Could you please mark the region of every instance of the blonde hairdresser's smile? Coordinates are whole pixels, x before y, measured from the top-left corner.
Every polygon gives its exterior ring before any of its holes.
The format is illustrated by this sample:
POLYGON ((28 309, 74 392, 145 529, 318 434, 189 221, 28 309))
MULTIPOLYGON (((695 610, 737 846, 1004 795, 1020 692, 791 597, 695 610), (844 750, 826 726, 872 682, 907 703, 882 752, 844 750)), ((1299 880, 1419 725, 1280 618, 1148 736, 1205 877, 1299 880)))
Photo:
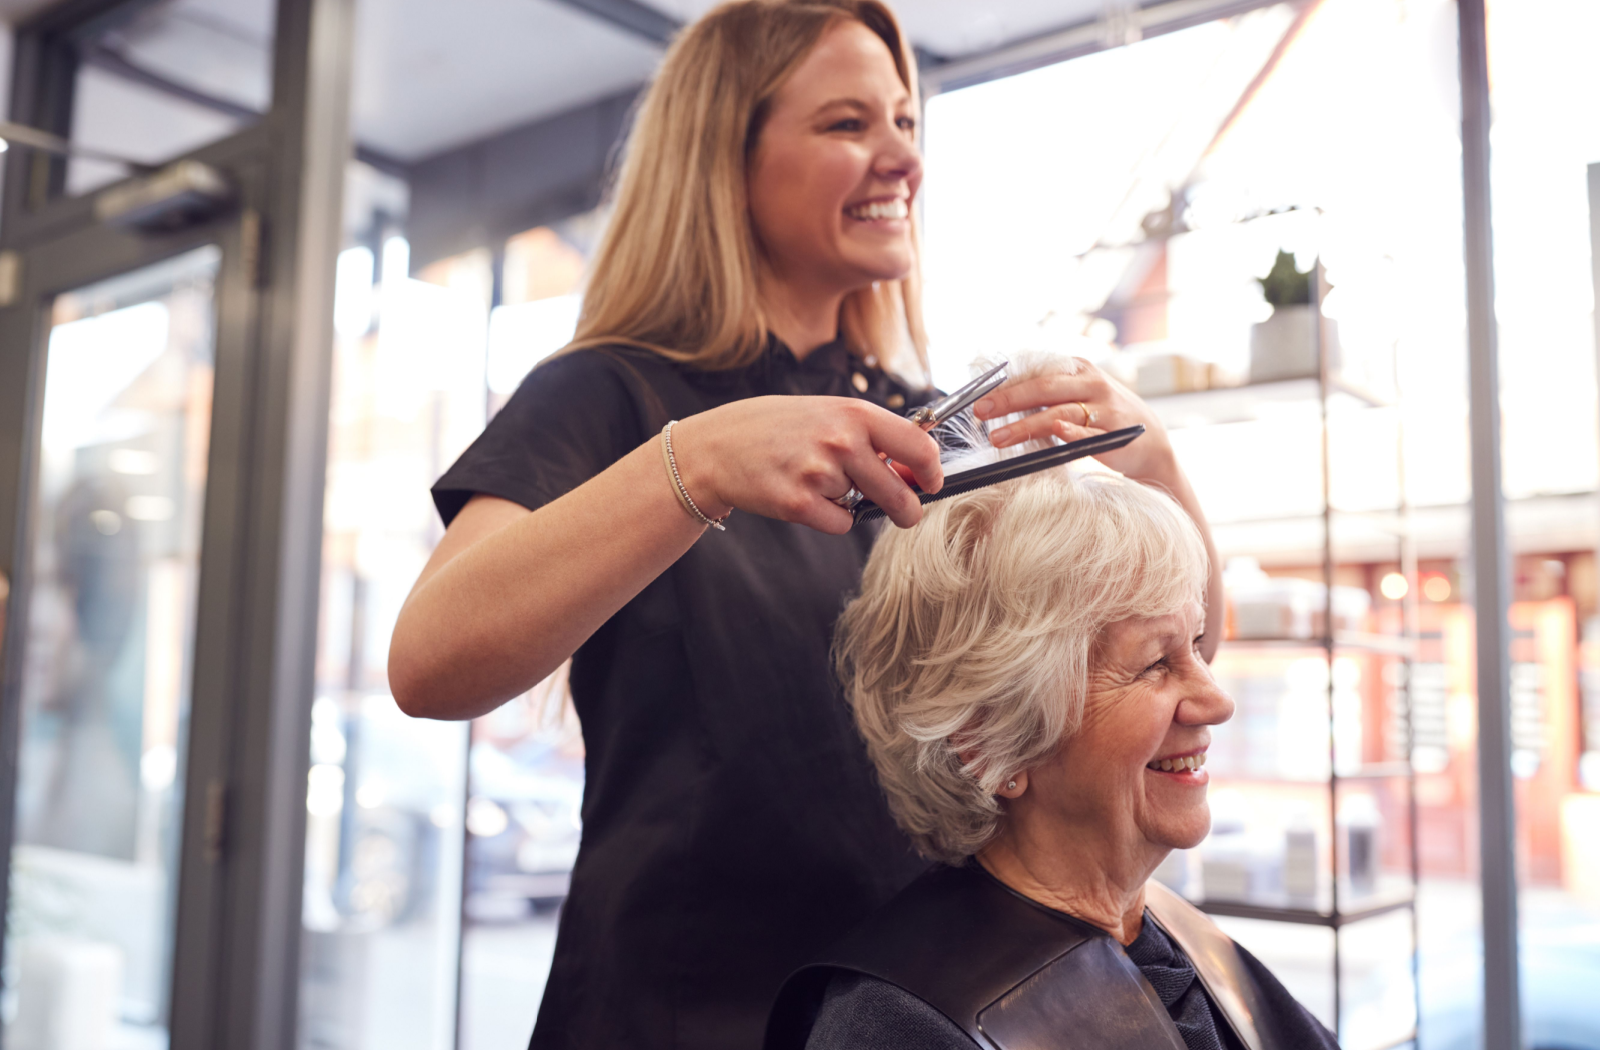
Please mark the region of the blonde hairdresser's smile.
POLYGON ((909 207, 906 199, 902 197, 874 200, 848 206, 843 210, 846 216, 856 221, 871 222, 905 220, 909 215, 909 207))

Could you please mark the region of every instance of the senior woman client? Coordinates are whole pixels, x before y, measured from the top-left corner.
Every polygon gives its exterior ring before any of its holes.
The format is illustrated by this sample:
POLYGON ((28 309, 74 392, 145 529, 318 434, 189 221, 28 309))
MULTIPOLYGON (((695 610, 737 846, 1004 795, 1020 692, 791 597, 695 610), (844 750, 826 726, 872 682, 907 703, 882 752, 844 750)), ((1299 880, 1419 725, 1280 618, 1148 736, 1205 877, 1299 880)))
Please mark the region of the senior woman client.
POLYGON ((1206 1050, 1335 1047, 1334 1040, 1261 965, 1190 905, 1148 878, 1171 849, 1196 847, 1210 827, 1204 764, 1211 726, 1229 719, 1234 708, 1200 656, 1208 557, 1196 526, 1170 498, 1123 476, 1056 469, 935 504, 916 529, 882 534, 865 568, 863 590, 843 615, 835 643, 847 693, 895 818, 925 856, 941 861, 823 957, 787 982, 769 1023, 768 1050, 959 1050, 972 1047, 1206 1050))

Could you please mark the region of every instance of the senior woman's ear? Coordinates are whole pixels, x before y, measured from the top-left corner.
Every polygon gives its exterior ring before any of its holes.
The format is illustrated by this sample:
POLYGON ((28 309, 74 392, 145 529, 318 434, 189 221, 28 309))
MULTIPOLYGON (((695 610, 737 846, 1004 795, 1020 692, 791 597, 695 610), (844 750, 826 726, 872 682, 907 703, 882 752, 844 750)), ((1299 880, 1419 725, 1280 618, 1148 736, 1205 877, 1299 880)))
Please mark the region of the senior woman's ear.
POLYGON ((1009 799, 1016 799, 1026 792, 1028 784, 1028 778, 1026 772, 1019 772, 1008 778, 997 792, 999 796, 1009 799))
MULTIPOLYGON (((996 793, 1000 796, 1010 799, 1019 797, 1026 792, 1028 781, 1027 772, 1019 772, 1009 775, 996 793)), ((964 766, 970 767, 977 758, 978 754, 976 748, 963 748, 956 751, 958 757, 964 766)), ((982 771, 978 771, 978 776, 982 776, 982 771)))

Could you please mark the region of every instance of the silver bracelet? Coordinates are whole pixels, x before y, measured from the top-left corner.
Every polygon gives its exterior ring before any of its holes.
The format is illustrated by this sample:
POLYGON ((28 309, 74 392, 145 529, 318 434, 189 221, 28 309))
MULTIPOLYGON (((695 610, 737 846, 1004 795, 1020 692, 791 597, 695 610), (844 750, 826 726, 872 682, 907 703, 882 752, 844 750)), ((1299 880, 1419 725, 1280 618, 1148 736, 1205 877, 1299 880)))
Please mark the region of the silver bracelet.
POLYGON ((677 496, 685 511, 704 525, 719 531, 726 531, 724 523, 730 515, 725 515, 719 519, 712 519, 702 512, 690 497, 684 484, 677 466, 671 442, 671 430, 678 420, 672 420, 665 425, 662 432, 664 460, 677 496))

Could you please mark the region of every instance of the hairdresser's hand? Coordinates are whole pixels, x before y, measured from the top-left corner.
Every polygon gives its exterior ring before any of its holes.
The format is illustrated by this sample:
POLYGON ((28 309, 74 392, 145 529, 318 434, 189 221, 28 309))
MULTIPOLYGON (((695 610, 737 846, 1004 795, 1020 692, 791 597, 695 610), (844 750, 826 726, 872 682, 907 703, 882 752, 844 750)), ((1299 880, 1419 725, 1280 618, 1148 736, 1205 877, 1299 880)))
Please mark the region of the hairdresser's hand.
POLYGON ((1053 436, 1068 442, 1138 424, 1146 426, 1146 433, 1123 448, 1095 457, 1107 466, 1131 478, 1171 486, 1179 472, 1168 436, 1158 417, 1137 395, 1087 361, 1074 357, 1072 372, 1062 371, 1008 382, 973 407, 978 420, 991 420, 1026 411, 1043 409, 989 433, 995 447, 1004 447, 1053 436))
POLYGON ((673 446, 681 475, 692 499, 709 517, 720 517, 731 508, 806 525, 830 534, 845 534, 853 524, 852 514, 831 502, 854 486, 883 509, 895 524, 906 528, 920 521, 923 507, 907 484, 881 457, 885 455, 909 470, 923 490, 935 493, 944 483, 937 444, 928 434, 899 415, 859 399, 812 396, 768 396, 737 401, 685 419, 673 428, 673 446))

